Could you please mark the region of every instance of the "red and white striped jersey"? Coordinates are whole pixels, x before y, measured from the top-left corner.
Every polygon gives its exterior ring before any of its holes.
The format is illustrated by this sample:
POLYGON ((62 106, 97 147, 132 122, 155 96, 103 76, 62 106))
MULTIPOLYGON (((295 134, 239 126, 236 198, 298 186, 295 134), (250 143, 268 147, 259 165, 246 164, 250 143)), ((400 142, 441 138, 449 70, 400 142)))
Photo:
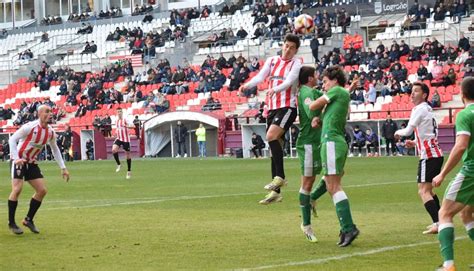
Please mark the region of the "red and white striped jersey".
POLYGON ((409 122, 406 128, 413 128, 415 135, 415 141, 418 153, 419 153, 420 159, 427 159, 441 157, 444 156, 438 142, 437 138, 438 134, 438 129, 435 117, 434 116, 432 108, 425 102, 413 107, 411 114, 409 122))
POLYGON ((132 127, 131 126, 127 120, 123 119, 117 119, 116 124, 116 138, 119 140, 123 142, 130 142, 130 138, 128 130, 128 127, 132 127))
POLYGON ((298 78, 300 70, 302 66, 302 59, 295 57, 289 60, 285 60, 278 56, 268 58, 259 73, 250 80, 245 86, 249 88, 257 86, 261 82, 268 78, 269 82, 268 89, 272 89, 276 92, 271 98, 267 97, 266 102, 269 110, 273 110, 286 107, 291 107, 296 108, 296 104, 298 84, 298 78))
POLYGON ((10 137, 9 141, 11 152, 11 157, 13 160, 24 159, 28 162, 35 162, 38 155, 46 144, 49 144, 56 160, 61 168, 65 168, 61 153, 56 142, 56 133, 49 124, 46 128, 41 127, 39 120, 37 120, 25 124, 10 137))

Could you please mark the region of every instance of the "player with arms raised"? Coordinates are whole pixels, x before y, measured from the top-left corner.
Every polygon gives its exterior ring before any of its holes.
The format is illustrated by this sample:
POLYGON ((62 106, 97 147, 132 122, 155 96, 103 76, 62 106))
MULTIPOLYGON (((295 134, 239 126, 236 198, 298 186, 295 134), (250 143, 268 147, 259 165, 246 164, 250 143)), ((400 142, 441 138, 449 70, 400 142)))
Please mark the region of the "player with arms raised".
POLYGON ((271 192, 259 203, 264 205, 283 200, 279 189, 286 184, 283 158, 282 137, 293 123, 297 116, 296 101, 296 97, 298 85, 298 78, 300 70, 302 66, 302 60, 295 57, 300 45, 300 39, 297 35, 288 34, 284 40, 281 56, 276 56, 268 58, 259 73, 248 82, 239 88, 240 93, 249 88, 255 87, 266 79, 269 79, 269 87, 266 93, 267 94, 266 103, 269 109, 267 119, 267 131, 266 138, 269 144, 272 156, 271 161, 272 182, 266 185, 265 189, 271 192))

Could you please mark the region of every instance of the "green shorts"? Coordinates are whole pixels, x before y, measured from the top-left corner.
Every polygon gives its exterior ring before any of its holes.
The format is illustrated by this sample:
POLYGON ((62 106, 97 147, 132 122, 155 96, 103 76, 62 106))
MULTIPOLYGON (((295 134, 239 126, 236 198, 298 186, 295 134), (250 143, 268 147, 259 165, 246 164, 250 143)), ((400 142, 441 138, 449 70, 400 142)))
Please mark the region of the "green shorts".
POLYGON ((321 143, 321 151, 322 173, 324 176, 329 175, 342 175, 344 172, 344 168, 346 160, 348 153, 348 148, 347 143, 343 140, 336 140, 332 141, 328 140, 321 143))
POLYGON ((321 172, 320 152, 320 148, 319 144, 304 144, 300 145, 297 145, 296 148, 301 168, 301 175, 306 177, 310 177, 315 176, 321 172))
POLYGON ((449 184, 446 190, 444 197, 446 199, 467 205, 474 206, 474 176, 467 176, 460 172, 456 176, 449 184))

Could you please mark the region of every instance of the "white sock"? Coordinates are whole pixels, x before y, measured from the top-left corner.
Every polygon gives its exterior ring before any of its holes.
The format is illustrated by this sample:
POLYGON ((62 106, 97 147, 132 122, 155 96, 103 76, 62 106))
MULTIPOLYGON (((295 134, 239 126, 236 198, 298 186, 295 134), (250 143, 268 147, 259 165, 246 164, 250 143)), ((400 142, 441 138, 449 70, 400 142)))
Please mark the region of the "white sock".
POLYGON ((347 196, 344 191, 339 191, 335 193, 332 197, 334 205, 338 204, 337 203, 342 201, 348 199, 347 196))
POLYGON ((302 194, 306 195, 310 195, 310 192, 305 190, 302 188, 300 188, 299 193, 302 194))
POLYGON ((448 260, 450 261, 446 261, 443 263, 443 267, 448 268, 454 265, 454 261, 452 260, 448 260))
POLYGON ((468 231, 474 228, 474 221, 469 222, 471 223, 465 224, 465 228, 467 232, 468 231))

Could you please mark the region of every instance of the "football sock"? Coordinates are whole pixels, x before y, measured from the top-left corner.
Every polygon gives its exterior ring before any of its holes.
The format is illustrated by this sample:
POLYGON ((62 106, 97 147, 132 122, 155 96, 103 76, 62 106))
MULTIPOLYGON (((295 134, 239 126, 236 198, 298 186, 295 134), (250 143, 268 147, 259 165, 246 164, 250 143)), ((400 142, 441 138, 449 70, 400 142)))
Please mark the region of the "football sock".
POLYGON ((278 140, 274 140, 269 142, 269 144, 272 154, 272 160, 274 161, 275 165, 275 172, 276 176, 278 176, 284 179, 285 179, 285 175, 283 165, 283 151, 281 145, 278 140))
POLYGON ((311 224, 311 212, 310 197, 310 193, 302 188, 300 188, 299 195, 300 206, 302 214, 303 223, 304 227, 311 224))
POLYGON ((120 166, 119 154, 117 153, 113 153, 114 158, 118 166, 119 164, 120 166))
POLYGON ((435 194, 434 193, 433 198, 436 203, 438 207, 439 210, 441 206, 440 203, 438 196, 435 194))
POLYGON ((41 201, 39 201, 33 198, 31 198, 30 205, 30 207, 27 215, 26 218, 31 221, 34 217, 37 211, 40 207, 41 205, 41 201))
POLYGON ((132 160, 131 159, 127 159, 127 163, 128 171, 131 171, 131 162, 132 160))
POLYGON ((424 203, 425 208, 431 217, 433 222, 433 223, 437 223, 439 220, 438 215, 439 209, 435 201, 436 200, 430 200, 424 203))
POLYGON ((444 223, 439 225, 439 229, 438 238, 440 242, 440 249, 444 262, 443 266, 448 267, 450 263, 451 265, 453 264, 454 256, 454 251, 453 247, 454 239, 454 225, 451 223, 444 223))
POLYGON ((18 203, 18 201, 16 201, 8 200, 9 216, 9 224, 14 224, 15 222, 15 216, 16 210, 18 203))
POLYGON ((311 200, 315 201, 316 200, 320 198, 321 196, 327 192, 325 180, 324 182, 324 177, 323 176, 317 185, 313 190, 311 193, 311 200))
POLYGON ((471 223, 465 224, 465 227, 468 235, 473 242, 474 240, 474 221, 469 222, 471 223))
POLYGON ((341 229, 342 232, 345 233, 349 232, 353 230, 354 226, 350 209, 350 205, 347 196, 344 191, 339 191, 334 194, 332 198, 336 208, 336 212, 340 223, 341 229))
POLYGON ((272 181, 273 179, 276 175, 275 163, 274 162, 273 157, 271 157, 271 167, 272 181))

